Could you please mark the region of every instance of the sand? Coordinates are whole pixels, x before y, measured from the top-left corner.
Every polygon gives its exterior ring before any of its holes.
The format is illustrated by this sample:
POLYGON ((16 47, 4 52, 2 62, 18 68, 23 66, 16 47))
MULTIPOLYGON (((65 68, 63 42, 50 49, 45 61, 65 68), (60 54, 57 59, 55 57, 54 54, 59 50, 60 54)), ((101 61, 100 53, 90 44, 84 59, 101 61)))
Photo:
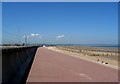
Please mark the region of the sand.
MULTIPOLYGON (((96 63, 101 64, 105 66, 107 66, 113 68, 118 69, 118 54, 116 54, 116 49, 108 49, 94 48, 89 48, 91 47, 87 48, 89 47, 85 48, 87 47, 82 47, 82 51, 83 50, 87 49, 88 50, 94 50, 92 52, 93 54, 93 52, 98 54, 99 52, 99 56, 96 55, 94 56, 88 53, 79 52, 80 49, 81 51, 81 48, 77 47, 69 47, 71 46, 67 47, 57 46, 58 47, 54 46, 55 47, 45 47, 51 50, 59 52, 67 55, 70 56, 76 57, 82 59, 96 63), (102 52, 100 51, 101 52, 96 51, 94 51, 96 49, 97 50, 101 50, 106 52, 102 52), (110 54, 109 55, 105 53, 111 53, 112 53, 112 55, 110 54), (104 53, 104 54, 103 57, 101 53, 104 53)), ((90 52, 92 51, 88 51, 90 52)))

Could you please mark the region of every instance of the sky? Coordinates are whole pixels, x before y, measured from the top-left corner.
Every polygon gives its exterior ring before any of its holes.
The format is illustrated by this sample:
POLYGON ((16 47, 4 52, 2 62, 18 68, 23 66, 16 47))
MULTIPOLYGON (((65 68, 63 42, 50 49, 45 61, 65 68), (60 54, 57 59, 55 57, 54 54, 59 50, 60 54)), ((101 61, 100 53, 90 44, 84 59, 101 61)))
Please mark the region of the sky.
POLYGON ((2 5, 2 38, 3 36, 2 42, 5 43, 24 43, 25 41, 25 36, 29 37, 28 38, 28 43, 36 43, 61 44, 117 44, 118 42, 118 3, 116 2, 44 2, 30 2, 11 2, 5 3, 5 1, 2 5))

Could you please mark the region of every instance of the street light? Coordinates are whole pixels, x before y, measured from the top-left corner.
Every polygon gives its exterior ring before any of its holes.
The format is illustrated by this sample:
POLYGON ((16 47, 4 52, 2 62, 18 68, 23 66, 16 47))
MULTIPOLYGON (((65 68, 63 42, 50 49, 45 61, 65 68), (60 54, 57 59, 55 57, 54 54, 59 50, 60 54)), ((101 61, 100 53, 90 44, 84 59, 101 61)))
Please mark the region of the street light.
POLYGON ((28 44, 28 40, 29 36, 28 35, 24 35, 25 41, 25 43, 26 47, 28 44))

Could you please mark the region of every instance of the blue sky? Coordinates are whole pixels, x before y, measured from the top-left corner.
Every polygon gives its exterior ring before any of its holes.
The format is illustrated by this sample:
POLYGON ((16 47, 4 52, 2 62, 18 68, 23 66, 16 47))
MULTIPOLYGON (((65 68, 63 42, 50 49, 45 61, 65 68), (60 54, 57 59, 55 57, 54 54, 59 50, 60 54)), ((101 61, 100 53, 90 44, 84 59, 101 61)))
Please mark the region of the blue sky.
POLYGON ((46 3, 38 3, 34 2, 32 3, 26 2, 22 3, 3 3, 2 5, 3 7, 2 11, 3 19, 2 23, 3 29, 2 27, 3 39, 3 43, 18 43, 19 39, 22 44, 24 41, 24 35, 28 35, 29 37, 29 42, 32 43, 63 43, 82 44, 116 44, 118 41, 118 4, 114 2, 114 3, 109 2, 105 3, 96 3, 98 2, 85 3, 81 2, 77 3, 68 3, 70 2, 64 3, 52 3, 54 2, 46 3), (38 34, 41 36, 31 36, 31 34, 38 34))

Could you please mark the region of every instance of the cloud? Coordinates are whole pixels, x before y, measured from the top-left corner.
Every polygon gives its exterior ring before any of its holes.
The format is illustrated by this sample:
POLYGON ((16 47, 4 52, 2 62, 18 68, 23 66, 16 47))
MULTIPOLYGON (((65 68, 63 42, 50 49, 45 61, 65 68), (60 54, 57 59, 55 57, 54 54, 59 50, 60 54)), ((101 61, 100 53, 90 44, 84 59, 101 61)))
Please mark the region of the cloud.
POLYGON ((31 34, 29 35, 24 35, 23 38, 27 38, 34 37, 41 37, 39 38, 43 37, 39 34, 31 34))
POLYGON ((66 37, 64 35, 60 35, 56 37, 57 40, 61 38, 62 38, 66 37))
POLYGON ((42 35, 36 34, 31 34, 32 37, 38 37, 42 35))

